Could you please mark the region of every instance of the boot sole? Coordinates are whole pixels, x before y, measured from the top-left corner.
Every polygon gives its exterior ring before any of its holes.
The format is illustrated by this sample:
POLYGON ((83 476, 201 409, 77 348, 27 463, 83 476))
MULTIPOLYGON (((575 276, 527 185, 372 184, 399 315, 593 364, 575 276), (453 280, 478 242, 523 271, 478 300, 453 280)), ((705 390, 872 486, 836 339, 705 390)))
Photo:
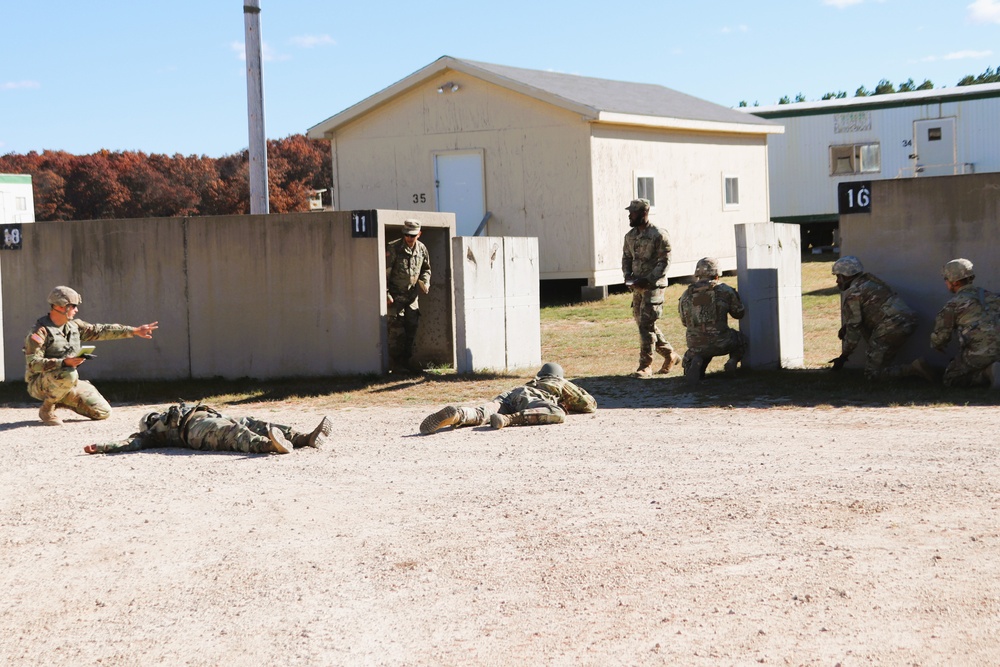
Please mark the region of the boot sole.
POLYGON ((424 435, 431 434, 447 426, 457 424, 459 420, 459 410, 453 406, 448 406, 425 418, 420 425, 420 433, 424 435))

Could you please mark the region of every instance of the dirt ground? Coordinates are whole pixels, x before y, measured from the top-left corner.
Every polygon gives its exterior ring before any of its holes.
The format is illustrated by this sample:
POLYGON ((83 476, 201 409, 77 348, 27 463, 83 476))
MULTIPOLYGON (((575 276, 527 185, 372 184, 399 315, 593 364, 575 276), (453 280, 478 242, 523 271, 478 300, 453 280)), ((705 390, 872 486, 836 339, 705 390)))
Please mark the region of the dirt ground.
MULTIPOLYGON (((647 407, 573 416, 562 426, 460 429, 423 437, 416 434, 420 419, 438 406, 339 410, 329 414, 337 426, 333 446, 275 457, 160 450, 111 456, 82 454, 82 445, 126 437, 147 406, 118 407, 106 423, 72 419, 59 429, 37 425, 37 405, 0 407, 0 665, 857 665, 1000 665, 1000 465, 997 454, 1000 408, 745 408, 647 407)), ((242 405, 227 411, 310 428, 320 417, 305 404, 242 405)))

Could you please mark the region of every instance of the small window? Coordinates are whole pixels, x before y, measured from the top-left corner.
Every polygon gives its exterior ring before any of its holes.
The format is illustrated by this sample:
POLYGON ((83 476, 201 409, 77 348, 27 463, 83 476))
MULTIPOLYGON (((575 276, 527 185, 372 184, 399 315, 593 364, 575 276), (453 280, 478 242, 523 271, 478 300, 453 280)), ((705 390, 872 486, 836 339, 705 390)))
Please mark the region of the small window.
POLYGON ((27 199, 24 197, 15 197, 16 210, 23 211, 27 210, 27 199))
POLYGON ((940 141, 942 138, 942 127, 935 127, 933 128, 928 128, 928 141, 940 141))
POLYGON ((739 178, 734 176, 724 176, 724 209, 731 209, 739 207, 739 178))
POLYGON ((636 198, 640 198, 647 199, 650 203, 650 207, 655 206, 656 202, 655 200, 654 177, 650 175, 636 175, 636 198))
POLYGON ((830 146, 830 174, 835 175, 864 173, 875 173, 881 171, 880 146, 877 142, 867 144, 857 144, 834 146, 830 146))

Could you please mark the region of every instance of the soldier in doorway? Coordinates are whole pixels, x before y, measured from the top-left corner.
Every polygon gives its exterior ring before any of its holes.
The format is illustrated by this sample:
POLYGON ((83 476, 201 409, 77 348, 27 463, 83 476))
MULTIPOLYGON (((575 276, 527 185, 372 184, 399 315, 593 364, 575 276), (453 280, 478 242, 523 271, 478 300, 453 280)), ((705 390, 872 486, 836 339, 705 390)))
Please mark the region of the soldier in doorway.
POLYGON ((389 372, 413 371, 418 372, 422 370, 412 359, 414 341, 416 337, 420 315, 418 300, 419 294, 429 294, 431 271, 428 249, 419 239, 421 232, 421 223, 414 219, 408 219, 404 221, 403 237, 388 243, 386 251, 387 309, 388 313, 388 342, 390 362, 389 372))
POLYGON ((632 292, 632 308, 640 339, 639 365, 632 377, 647 378, 652 376, 653 349, 665 360, 657 373, 666 374, 681 360, 656 324, 662 313, 664 290, 668 283, 666 272, 669 265, 671 249, 666 231, 651 224, 648 218, 650 203, 647 199, 634 199, 628 206, 630 230, 625 236, 623 248, 622 270, 625 283, 632 292))

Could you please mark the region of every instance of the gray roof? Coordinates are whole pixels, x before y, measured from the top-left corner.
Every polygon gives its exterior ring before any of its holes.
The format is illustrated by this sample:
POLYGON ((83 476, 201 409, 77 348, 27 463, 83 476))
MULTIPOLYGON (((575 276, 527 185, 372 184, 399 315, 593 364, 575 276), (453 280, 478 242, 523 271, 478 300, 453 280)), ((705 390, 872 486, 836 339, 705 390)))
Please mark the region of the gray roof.
POLYGON ((443 56, 425 67, 309 129, 307 135, 313 138, 319 138, 445 70, 461 72, 581 114, 589 120, 601 121, 601 114, 618 114, 631 117, 643 124, 641 119, 662 119, 668 127, 673 120, 685 125, 718 123, 728 131, 739 125, 754 134, 766 134, 784 131, 781 124, 735 110, 658 85, 626 82, 546 71, 525 69, 443 56))
POLYGON ((770 125, 768 121, 659 85, 627 82, 545 71, 525 69, 468 60, 455 59, 470 66, 565 99, 570 102, 587 106, 597 111, 638 115, 731 123, 770 125))

